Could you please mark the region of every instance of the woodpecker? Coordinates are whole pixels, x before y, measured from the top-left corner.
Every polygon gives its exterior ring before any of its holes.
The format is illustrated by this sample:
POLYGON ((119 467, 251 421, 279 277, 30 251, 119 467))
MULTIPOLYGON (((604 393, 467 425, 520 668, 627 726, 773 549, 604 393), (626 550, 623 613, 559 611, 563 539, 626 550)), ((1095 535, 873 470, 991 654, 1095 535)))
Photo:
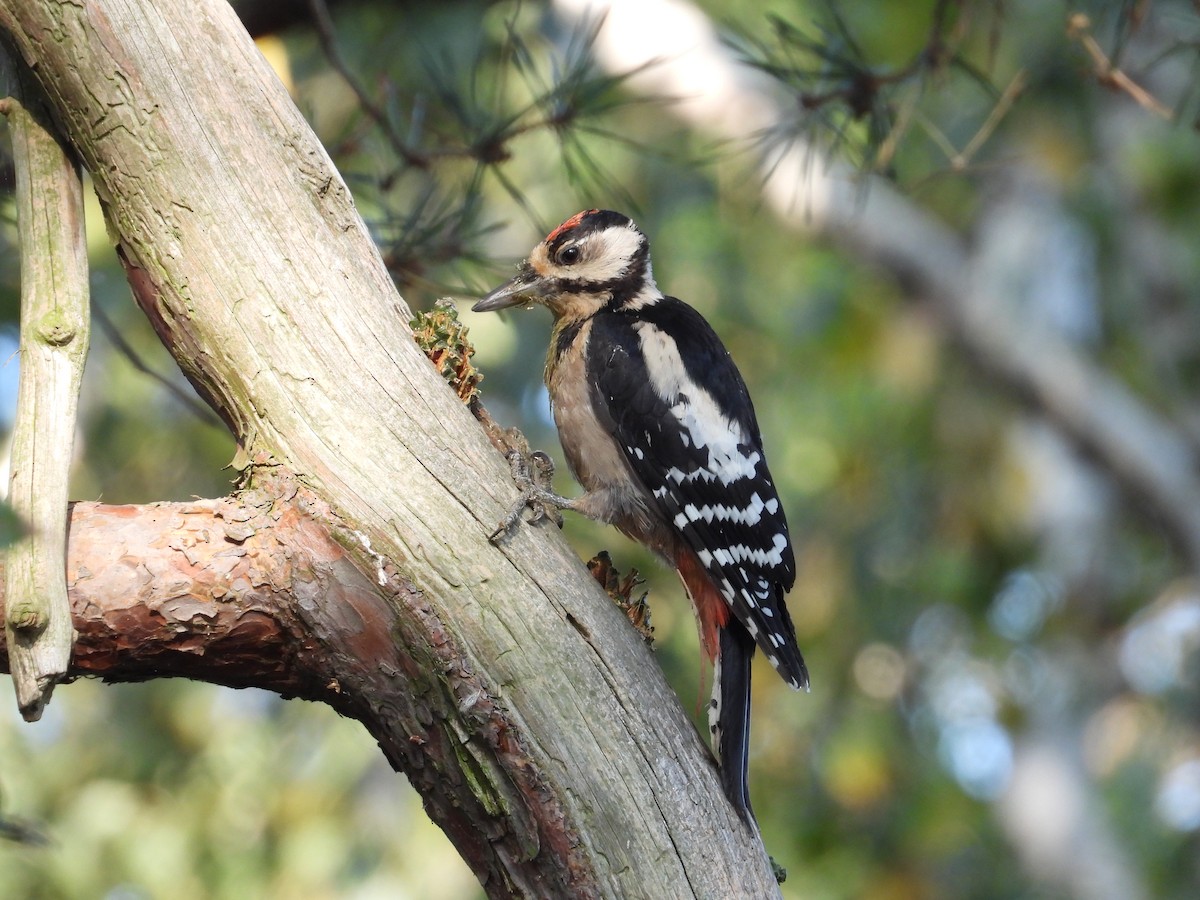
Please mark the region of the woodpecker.
POLYGON ((747 824, 754 823, 747 786, 752 656, 757 645, 790 687, 808 689, 808 675, 784 599, 795 581, 795 563, 784 512, 767 466, 755 412, 741 374, 714 330, 693 307, 660 291, 653 278, 648 239, 626 215, 592 208, 567 219, 540 242, 512 278, 472 306, 478 312, 539 304, 548 308, 555 319, 544 373, 565 458, 585 493, 572 501, 527 482, 526 498, 608 523, 653 550, 678 572, 695 611, 703 651, 715 665, 709 725, 726 795, 747 824))

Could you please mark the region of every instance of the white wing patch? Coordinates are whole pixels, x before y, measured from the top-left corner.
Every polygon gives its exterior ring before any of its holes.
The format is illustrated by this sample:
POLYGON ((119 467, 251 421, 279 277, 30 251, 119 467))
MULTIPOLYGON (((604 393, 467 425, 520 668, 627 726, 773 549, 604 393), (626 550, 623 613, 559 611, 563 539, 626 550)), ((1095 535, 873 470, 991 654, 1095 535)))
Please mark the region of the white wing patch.
POLYGON ((636 470, 640 470, 660 511, 689 546, 736 617, 774 666, 797 689, 808 683, 803 662, 794 644, 791 625, 782 606, 781 589, 793 579, 794 564, 782 510, 759 446, 759 437, 747 430, 752 427, 724 413, 716 398, 723 378, 738 377, 731 361, 711 357, 715 370, 689 374, 676 341, 651 319, 630 321, 645 367, 629 397, 635 415, 648 404, 662 420, 652 444, 650 431, 640 433, 635 444, 646 448, 643 455, 631 447, 626 451, 636 470), (646 471, 646 460, 656 461, 660 467, 646 471))
POLYGON ((708 449, 708 464, 693 472, 685 473, 676 468, 669 469, 667 476, 678 484, 699 478, 708 481, 717 480, 726 485, 755 476, 762 456, 755 450, 747 454, 741 449, 751 442, 741 425, 723 415, 712 395, 688 376, 675 341, 653 323, 642 321, 635 324, 653 390, 671 405, 670 412, 680 422, 685 442, 698 449, 708 449))

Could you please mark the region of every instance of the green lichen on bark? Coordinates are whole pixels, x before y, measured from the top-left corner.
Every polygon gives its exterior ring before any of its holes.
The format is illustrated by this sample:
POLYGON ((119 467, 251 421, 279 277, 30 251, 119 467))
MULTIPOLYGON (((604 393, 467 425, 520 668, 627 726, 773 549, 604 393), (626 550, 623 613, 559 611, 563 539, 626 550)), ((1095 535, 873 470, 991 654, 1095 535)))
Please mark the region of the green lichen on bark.
POLYGON ((470 363, 475 350, 467 338, 468 328, 460 323, 453 301, 441 298, 430 312, 419 312, 410 322, 415 340, 461 399, 469 404, 479 397, 478 386, 484 376, 470 363))

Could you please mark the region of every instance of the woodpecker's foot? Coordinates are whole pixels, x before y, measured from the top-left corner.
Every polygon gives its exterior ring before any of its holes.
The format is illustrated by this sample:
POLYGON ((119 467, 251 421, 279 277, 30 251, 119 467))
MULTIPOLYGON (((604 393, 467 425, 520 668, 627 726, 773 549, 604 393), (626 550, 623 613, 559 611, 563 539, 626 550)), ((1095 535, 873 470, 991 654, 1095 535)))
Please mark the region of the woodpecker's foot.
POLYGON ((491 542, 496 543, 504 537, 520 522, 524 509, 529 508, 533 511, 530 522, 535 524, 548 519, 561 528, 563 520, 560 511, 571 506, 572 501, 554 492, 550 487, 555 469, 553 462, 545 452, 537 451, 529 454, 513 449, 506 454, 511 469, 513 480, 521 491, 521 498, 488 537, 491 542))

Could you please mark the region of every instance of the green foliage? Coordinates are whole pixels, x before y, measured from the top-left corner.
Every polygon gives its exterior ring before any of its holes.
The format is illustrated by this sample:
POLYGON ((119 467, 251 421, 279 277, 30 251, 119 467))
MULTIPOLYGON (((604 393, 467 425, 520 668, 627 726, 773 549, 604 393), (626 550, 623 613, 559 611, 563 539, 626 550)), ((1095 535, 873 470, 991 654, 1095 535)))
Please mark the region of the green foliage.
POLYGON ((630 74, 604 75, 592 66, 589 51, 598 23, 570 36, 560 53, 540 28, 533 9, 514 4, 461 3, 401 19, 382 6, 364 3, 340 18, 336 36, 331 30, 296 37, 295 70, 299 79, 313 72, 325 79, 330 60, 340 74, 341 85, 305 95, 317 124, 329 118, 329 143, 374 230, 387 263, 398 284, 435 292, 462 285, 458 278, 443 281, 444 267, 485 266, 491 258, 482 248, 492 229, 486 224, 487 196, 499 190, 542 229, 548 220, 538 219, 518 157, 549 146, 570 189, 584 196, 634 204, 602 159, 613 145, 641 146, 621 129, 612 127, 613 117, 626 108, 646 104, 619 88, 630 74), (370 91, 362 75, 342 59, 351 57, 376 63, 369 82, 383 87, 370 91))
POLYGON ((853 25, 843 7, 851 5, 825 0, 814 17, 800 22, 771 13, 765 17, 770 36, 759 36, 760 20, 752 18, 753 28, 732 26, 746 63, 777 81, 793 97, 794 111, 763 136, 766 143, 789 145, 798 140, 821 145, 865 169, 892 173, 898 145, 909 140, 908 129, 917 126, 943 147, 951 144, 943 123, 925 114, 928 96, 964 86, 975 88, 965 93, 969 107, 984 115, 995 107, 1000 96, 988 73, 999 41, 1002 4, 994 0, 967 0, 909 4, 900 22, 884 17, 856 16, 853 25))
POLYGON ((209 900, 242 898, 415 896, 453 900, 479 895, 471 875, 423 813, 417 795, 391 771, 363 729, 323 706, 283 700, 259 691, 228 691, 186 682, 164 681, 138 686, 116 686, 87 682, 58 687, 46 720, 33 726, 18 725, 11 691, 4 685, 4 712, 0 716, 0 777, 6 803, 0 813, 43 842, 0 843, 5 897, 88 898, 107 896, 209 900))

